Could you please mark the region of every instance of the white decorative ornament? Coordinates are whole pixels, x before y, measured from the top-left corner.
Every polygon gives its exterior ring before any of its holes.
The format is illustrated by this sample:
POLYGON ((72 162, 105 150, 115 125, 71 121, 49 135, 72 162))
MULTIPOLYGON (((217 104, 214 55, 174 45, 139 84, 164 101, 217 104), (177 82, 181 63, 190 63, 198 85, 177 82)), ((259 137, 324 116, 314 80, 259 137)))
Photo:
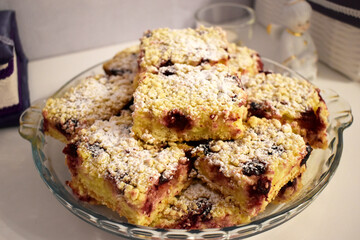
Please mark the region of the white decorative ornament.
POLYGON ((300 0, 293 0, 284 4, 282 13, 284 29, 280 38, 281 60, 284 65, 303 75, 306 79, 312 80, 316 79, 317 73, 317 65, 318 57, 315 45, 310 34, 307 30, 309 29, 310 25, 311 12, 312 10, 310 5, 306 1, 300 0))

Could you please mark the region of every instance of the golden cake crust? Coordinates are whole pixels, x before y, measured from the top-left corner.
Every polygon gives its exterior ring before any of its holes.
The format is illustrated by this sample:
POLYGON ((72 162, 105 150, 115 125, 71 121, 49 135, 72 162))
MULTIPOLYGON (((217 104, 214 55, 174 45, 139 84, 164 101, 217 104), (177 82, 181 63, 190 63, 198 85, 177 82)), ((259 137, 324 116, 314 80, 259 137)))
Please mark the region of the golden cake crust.
POLYGON ((178 195, 172 198, 169 202, 169 207, 164 210, 151 224, 151 226, 159 228, 188 229, 220 228, 242 224, 246 223, 250 221, 249 215, 243 213, 239 207, 235 205, 232 197, 225 197, 221 194, 211 189, 204 184, 196 180, 190 186, 178 195))
POLYGON ((228 47, 229 57, 228 65, 232 70, 232 71, 243 74, 255 75, 263 70, 263 64, 261 60, 260 56, 255 50, 248 48, 244 46, 238 46, 234 43, 230 43, 228 47))
POLYGON ((68 165, 72 174, 72 180, 69 186, 81 186, 81 191, 74 189, 78 193, 82 191, 84 196, 88 195, 92 198, 118 212, 121 216, 125 216, 129 222, 136 224, 147 225, 158 211, 161 211, 166 203, 166 198, 171 197, 179 192, 188 185, 188 173, 190 169, 190 161, 185 155, 184 149, 177 146, 170 146, 166 148, 146 145, 132 137, 130 129, 132 124, 131 113, 123 110, 121 117, 113 117, 108 121, 97 121, 88 128, 82 129, 79 134, 65 149, 68 165))
POLYGON ((248 101, 249 115, 259 117, 274 118, 279 120, 283 123, 290 123, 294 131, 302 135, 305 139, 305 141, 310 143, 312 147, 319 148, 327 148, 327 135, 326 131, 328 124, 328 111, 325 103, 321 97, 320 90, 306 80, 288 77, 280 74, 272 73, 261 73, 254 76, 244 75, 241 78, 248 96, 248 101))
POLYGON ((175 64, 171 66, 161 67, 158 74, 146 73, 145 76, 134 93, 134 103, 135 109, 133 115, 134 121, 133 132, 144 141, 152 143, 156 142, 177 141, 193 141, 205 139, 232 139, 240 137, 243 129, 242 120, 247 116, 246 101, 246 96, 238 77, 229 73, 227 65, 218 64, 205 69, 203 66, 193 66, 182 64, 175 64))
POLYGON ((248 126, 243 137, 235 141, 212 141, 207 145, 201 145, 193 150, 193 153, 200 156, 195 162, 195 166, 199 172, 199 176, 213 188, 218 190, 227 196, 234 196, 236 202, 241 208, 252 216, 254 216, 265 209, 266 205, 273 200, 281 188, 287 183, 305 170, 305 163, 310 151, 301 136, 292 132, 291 126, 288 124, 283 125, 277 120, 260 119, 252 116, 248 121, 248 126))
POLYGON ((139 62, 140 72, 147 71, 152 72, 156 72, 159 67, 166 65, 171 65, 175 63, 186 64, 196 66, 204 62, 213 63, 226 63, 229 57, 227 50, 228 44, 225 33, 221 28, 206 28, 202 26, 196 29, 186 28, 188 29, 173 29, 163 28, 146 31, 141 39, 139 62))

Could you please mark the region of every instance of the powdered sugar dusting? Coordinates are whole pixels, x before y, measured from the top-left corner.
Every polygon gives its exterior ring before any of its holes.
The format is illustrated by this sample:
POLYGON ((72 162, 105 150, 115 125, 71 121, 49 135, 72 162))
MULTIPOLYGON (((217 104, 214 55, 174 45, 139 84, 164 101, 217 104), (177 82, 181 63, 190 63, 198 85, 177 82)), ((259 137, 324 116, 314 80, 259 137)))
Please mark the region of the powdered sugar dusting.
POLYGON ((285 116, 293 118, 299 118, 302 112, 304 112, 309 109, 313 109, 314 106, 318 105, 320 100, 317 88, 310 83, 302 79, 292 78, 273 73, 271 74, 260 73, 253 77, 248 75, 243 75, 241 79, 248 94, 248 101, 266 105, 276 116, 280 117, 285 116))
POLYGON ((230 56, 228 64, 230 68, 234 70, 235 72, 239 72, 243 74, 248 74, 253 75, 258 73, 261 68, 262 67, 258 64, 262 62, 261 61, 257 52, 244 46, 238 46, 234 43, 230 43, 228 48, 229 56, 230 56))
POLYGON ((197 29, 185 29, 175 30, 164 28, 146 32, 141 39, 141 49, 142 54, 140 57, 140 67, 145 69, 145 70, 152 66, 160 67, 162 62, 169 61, 173 63, 180 63, 194 65, 198 65, 204 60, 212 62, 226 61, 228 59, 227 46, 228 42, 227 42, 225 33, 220 28, 207 28, 201 27, 197 29))
POLYGON ((239 207, 234 202, 233 197, 225 197, 219 193, 211 189, 208 186, 196 181, 180 194, 169 201, 169 205, 151 225, 155 227, 168 228, 187 228, 185 229, 197 228, 222 227, 235 225, 248 222, 250 219, 249 215, 243 213, 239 207))
POLYGON ((132 123, 131 115, 129 111, 123 111, 122 116, 118 117, 113 117, 108 121, 96 121, 90 128, 81 130, 79 139, 80 147, 86 151, 90 151, 93 157, 88 159, 83 164, 84 168, 88 168, 89 174, 99 175, 102 177, 113 179, 115 182, 119 191, 124 191, 128 188, 136 188, 141 192, 145 193, 152 186, 158 182, 161 175, 166 178, 171 179, 177 169, 180 160, 186 156, 183 150, 175 146, 163 149, 155 146, 145 148, 143 144, 131 136, 130 130, 132 123))
POLYGON ((61 98, 49 98, 43 111, 46 112, 46 117, 55 124, 58 123, 62 125, 71 120, 79 122, 79 127, 89 126, 93 122, 98 119, 107 119, 116 114, 132 99, 133 87, 131 83, 132 79, 127 76, 112 76, 96 75, 94 76, 90 76, 84 79, 77 85, 68 91, 61 98))
MULTIPOLYGON (((214 141, 210 142, 210 152, 205 157, 209 163, 220 167, 220 171, 227 177, 234 177, 239 180, 243 174, 242 170, 245 164, 252 162, 256 164, 260 162, 263 166, 273 170, 280 164, 293 165, 299 161, 300 157, 306 153, 305 147, 306 147, 305 143, 301 136, 293 133, 289 124, 282 125, 278 120, 273 120, 259 119, 255 117, 251 117, 248 122, 249 126, 246 131, 244 137, 235 141, 214 141)), ((200 148, 193 150, 194 151, 204 151, 200 148)))
POLYGON ((143 111, 150 111, 156 116, 161 116, 164 111, 168 111, 172 109, 180 109, 192 116, 196 119, 203 111, 210 111, 213 113, 219 113, 223 111, 232 111, 244 105, 246 101, 246 95, 243 90, 240 82, 236 75, 229 74, 226 66, 220 64, 204 70, 200 65, 196 67, 183 64, 175 64, 172 66, 161 67, 159 70, 160 74, 156 74, 148 73, 139 86, 134 94, 135 112, 140 109, 143 111), (171 75, 165 74, 171 71, 171 75))

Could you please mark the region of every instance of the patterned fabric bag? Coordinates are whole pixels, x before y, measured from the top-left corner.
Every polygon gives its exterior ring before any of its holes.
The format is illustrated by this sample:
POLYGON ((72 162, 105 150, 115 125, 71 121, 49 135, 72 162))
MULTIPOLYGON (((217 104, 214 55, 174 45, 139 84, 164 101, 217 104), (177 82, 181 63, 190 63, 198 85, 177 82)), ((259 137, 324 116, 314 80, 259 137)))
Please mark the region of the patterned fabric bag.
POLYGON ((0 11, 0 127, 18 126, 20 114, 28 107, 30 102, 29 97, 27 70, 27 59, 23 52, 20 41, 14 11, 0 11))

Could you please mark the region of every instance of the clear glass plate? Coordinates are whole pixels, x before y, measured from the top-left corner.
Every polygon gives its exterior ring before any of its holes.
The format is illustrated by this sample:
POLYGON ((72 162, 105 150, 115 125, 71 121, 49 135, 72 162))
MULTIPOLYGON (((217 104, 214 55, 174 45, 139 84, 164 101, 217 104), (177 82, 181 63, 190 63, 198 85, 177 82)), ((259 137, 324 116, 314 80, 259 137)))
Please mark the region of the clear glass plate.
MULTIPOLYGON (((329 147, 325 150, 314 150, 307 162, 308 169, 303 176, 302 182, 304 186, 299 194, 289 202, 281 204, 270 204, 263 213, 258 216, 250 223, 231 227, 214 229, 190 230, 158 229, 128 224, 126 219, 120 217, 114 212, 103 206, 95 206, 77 199, 65 182, 70 179, 70 174, 64 162, 64 155, 62 151, 65 145, 43 134, 42 127, 42 118, 41 111, 45 103, 45 99, 37 101, 23 113, 20 119, 20 135, 31 143, 34 162, 43 180, 50 190, 63 206, 85 221, 99 228, 123 237, 141 239, 233 239, 244 238, 255 235, 275 227, 287 221, 297 215, 311 203, 326 186, 334 174, 339 164, 343 147, 343 130, 350 126, 353 120, 350 106, 338 94, 331 90, 322 90, 321 94, 328 106, 330 112, 328 133, 329 147)), ((53 95, 60 96, 69 88, 75 85, 82 78, 91 74, 103 72, 101 63, 74 77, 53 95)), ((264 59, 264 69, 300 78, 300 75, 270 60, 264 59)))

